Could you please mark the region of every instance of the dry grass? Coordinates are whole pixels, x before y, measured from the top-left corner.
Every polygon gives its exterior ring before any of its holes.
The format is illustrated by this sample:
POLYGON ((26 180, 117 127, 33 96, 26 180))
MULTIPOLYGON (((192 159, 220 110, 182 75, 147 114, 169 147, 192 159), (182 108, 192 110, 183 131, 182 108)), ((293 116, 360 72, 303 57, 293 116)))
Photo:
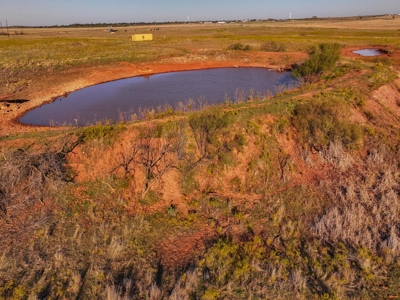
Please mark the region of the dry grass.
POLYGON ((18 76, 21 80, 24 75, 22 71, 39 72, 43 70, 51 71, 85 65, 97 65, 113 63, 118 61, 133 62, 147 62, 181 57, 189 53, 200 54, 208 59, 223 54, 231 43, 239 43, 248 44, 257 48, 266 43, 278 43, 290 51, 306 50, 312 44, 340 40, 342 45, 375 44, 378 37, 381 43, 399 46, 396 30, 400 29, 400 22, 398 18, 394 20, 339 21, 301 21, 270 23, 253 23, 216 25, 193 24, 189 25, 157 25, 160 31, 152 31, 154 38, 154 42, 136 43, 131 42, 131 35, 138 32, 145 32, 154 29, 153 25, 118 28, 118 32, 111 34, 105 31, 106 28, 24 28, 24 34, 12 37, 0 36, 1 53, 0 66, 6 69, 18 70, 18 76))
POLYGON ((400 210, 399 194, 400 186, 400 173, 396 162, 385 160, 381 160, 385 153, 379 153, 375 149, 368 158, 367 165, 367 171, 363 171, 359 170, 355 172, 350 171, 346 178, 333 183, 327 190, 338 203, 317 219, 312 230, 323 240, 330 241, 342 241, 350 243, 355 247, 364 247, 378 253, 385 253, 386 249, 390 250, 391 256, 395 257, 400 254, 400 237, 398 217, 400 210))

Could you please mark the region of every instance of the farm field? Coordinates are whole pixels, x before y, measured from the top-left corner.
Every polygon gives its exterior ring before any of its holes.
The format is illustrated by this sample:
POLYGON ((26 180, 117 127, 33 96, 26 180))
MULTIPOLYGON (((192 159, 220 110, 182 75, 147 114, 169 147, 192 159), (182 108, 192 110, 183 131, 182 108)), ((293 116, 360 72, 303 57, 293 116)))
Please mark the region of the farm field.
POLYGON ((117 27, 110 34, 107 27, 73 28, 11 28, 11 36, 0 35, 0 240, 0 299, 397 299, 400 295, 400 89, 400 17, 304 20, 287 22, 252 22, 221 24, 152 25, 117 27), (113 124, 102 121, 88 127, 43 127, 18 124, 18 118, 29 110, 83 87, 132 76, 148 76, 164 72, 225 67, 262 67, 274 69, 298 68, 312 56, 311 46, 339 44, 340 57, 331 69, 323 71, 317 80, 303 83, 301 87, 261 98, 250 93, 245 97, 195 110, 188 107, 182 110, 149 108, 141 118, 113 124), (382 55, 362 58, 351 51, 368 48, 379 49, 382 55), (134 33, 153 33, 154 41, 132 43, 134 33))

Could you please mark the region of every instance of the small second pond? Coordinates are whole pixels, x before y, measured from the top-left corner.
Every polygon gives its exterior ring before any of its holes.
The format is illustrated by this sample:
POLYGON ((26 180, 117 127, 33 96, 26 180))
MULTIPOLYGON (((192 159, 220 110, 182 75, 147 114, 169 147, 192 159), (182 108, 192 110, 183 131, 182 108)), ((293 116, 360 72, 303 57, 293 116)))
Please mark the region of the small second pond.
POLYGON ((382 54, 382 52, 378 49, 363 49, 359 50, 353 51, 353 53, 358 54, 362 56, 377 56, 382 54))
POLYGON ((266 95, 272 95, 287 88, 298 86, 298 81, 288 72, 274 72, 264 68, 220 68, 214 69, 165 73, 149 76, 141 76, 109 82, 81 89, 28 112, 20 119, 20 123, 49 126, 66 125, 83 126, 93 124, 103 120, 123 121, 130 121, 134 115, 142 118, 148 108, 159 111, 168 106, 177 110, 185 110, 201 108, 201 105, 219 103, 229 100, 233 102, 246 101, 249 96, 262 98, 266 95))

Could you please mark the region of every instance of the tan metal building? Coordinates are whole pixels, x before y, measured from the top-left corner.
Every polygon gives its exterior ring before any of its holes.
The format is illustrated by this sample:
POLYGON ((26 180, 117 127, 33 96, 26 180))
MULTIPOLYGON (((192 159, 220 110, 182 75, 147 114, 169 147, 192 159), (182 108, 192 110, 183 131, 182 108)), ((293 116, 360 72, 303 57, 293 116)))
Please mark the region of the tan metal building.
POLYGON ((135 34, 133 35, 132 36, 132 41, 152 41, 153 39, 153 35, 151 34, 135 34))

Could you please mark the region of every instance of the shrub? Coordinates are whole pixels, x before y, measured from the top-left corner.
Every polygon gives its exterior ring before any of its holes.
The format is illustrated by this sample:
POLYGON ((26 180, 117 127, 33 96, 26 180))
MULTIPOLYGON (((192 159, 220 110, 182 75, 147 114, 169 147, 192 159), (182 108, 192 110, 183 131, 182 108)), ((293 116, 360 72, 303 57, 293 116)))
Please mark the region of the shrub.
POLYGON ((244 149, 243 148, 246 144, 246 138, 244 134, 240 132, 236 134, 235 133, 234 139, 234 143, 235 147, 239 149, 240 150, 244 149))
POLYGON ((212 148, 218 145, 217 135, 232 122, 229 114, 225 114, 221 109, 217 108, 212 108, 212 109, 199 112, 190 116, 189 119, 189 125, 192 129, 197 146, 201 156, 199 159, 199 161, 205 158, 209 158, 212 154, 212 148))
POLYGON ((7 212, 7 207, 12 206, 16 208, 22 209, 39 200, 43 203, 50 198, 53 193, 70 179, 65 165, 66 159, 64 150, 58 151, 48 148, 42 151, 35 151, 20 149, 13 151, 0 151, 1 156, 0 161, 0 209, 5 215, 7 212))
POLYGON ((261 51, 272 52, 282 52, 286 51, 286 46, 283 44, 279 44, 273 41, 269 41, 271 42, 267 42, 261 45, 260 48, 261 51))
POLYGON ((275 131, 280 134, 282 134, 286 132, 290 124, 290 121, 286 118, 285 117, 281 117, 275 122, 274 127, 275 131))
POLYGON ((333 68, 338 60, 340 56, 340 45, 336 43, 324 43, 317 46, 313 46, 309 53, 309 59, 302 64, 297 66, 293 69, 293 74, 297 77, 301 77, 308 83, 313 83, 319 80, 323 73, 333 68))
POLYGON ((233 177, 230 181, 231 186, 233 191, 238 192, 242 192, 241 184, 242 185, 240 178, 238 176, 234 176, 236 177, 233 177))
POLYGON ((182 174, 179 182, 181 191, 184 195, 189 195, 200 188, 199 182, 196 178, 195 173, 193 170, 183 170, 187 172, 183 172, 180 174, 182 174))
POLYGON ((122 124, 107 125, 100 124, 91 126, 80 128, 77 132, 81 141, 86 142, 92 140, 103 140, 106 145, 112 145, 119 133, 123 132, 125 128, 122 124))
POLYGON ((362 131, 360 126, 344 120, 346 116, 342 114, 346 109, 342 99, 335 99, 331 94, 328 98, 316 99, 314 101, 297 105, 294 111, 294 115, 292 120, 294 125, 299 132, 303 143, 307 143, 319 147, 326 147, 330 142, 339 141, 347 148, 355 148, 362 139, 362 131))
POLYGON ((234 50, 247 51, 251 50, 251 46, 247 44, 248 45, 245 45, 241 43, 237 43, 230 45, 228 48, 228 50, 234 50))

